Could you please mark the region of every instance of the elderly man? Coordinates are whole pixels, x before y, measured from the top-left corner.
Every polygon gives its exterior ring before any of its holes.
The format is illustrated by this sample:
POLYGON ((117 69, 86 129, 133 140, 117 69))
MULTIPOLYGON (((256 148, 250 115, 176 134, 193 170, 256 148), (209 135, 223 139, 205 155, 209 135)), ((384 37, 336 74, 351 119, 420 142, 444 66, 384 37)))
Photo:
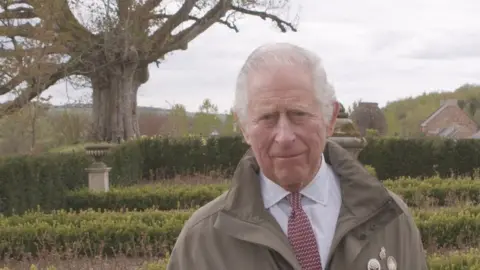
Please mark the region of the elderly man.
POLYGON ((327 138, 332 135, 339 109, 334 90, 328 82, 320 60, 315 54, 294 45, 280 43, 261 46, 250 55, 240 72, 236 86, 235 111, 245 140, 251 148, 240 161, 234 175, 231 188, 224 194, 196 211, 186 223, 171 254, 168 270, 294 270, 312 270, 397 269, 420 270, 428 269, 419 232, 404 202, 368 173, 359 162, 345 150, 327 138))

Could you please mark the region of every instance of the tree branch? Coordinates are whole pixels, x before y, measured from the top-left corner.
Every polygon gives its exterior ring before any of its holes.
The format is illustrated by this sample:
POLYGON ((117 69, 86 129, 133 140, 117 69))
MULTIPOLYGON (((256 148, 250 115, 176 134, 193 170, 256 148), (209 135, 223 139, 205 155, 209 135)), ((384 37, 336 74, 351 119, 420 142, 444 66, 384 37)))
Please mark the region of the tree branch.
MULTIPOLYGON (((75 70, 80 67, 79 63, 72 60, 68 62, 63 64, 57 64, 55 69, 51 72, 46 72, 39 76, 32 76, 26 80, 19 75, 21 77, 16 77, 12 79, 9 83, 13 81, 18 85, 25 81, 28 83, 28 87, 20 91, 20 94, 13 100, 4 104, 0 108, 1 113, 0 117, 13 113, 20 109, 42 93, 57 82, 63 78, 68 74, 70 75, 75 74, 75 70)), ((0 86, 0 94, 2 94, 7 86, 8 85, 0 86)), ((13 88, 9 88, 7 92, 8 92, 13 88)))
POLYGON ((63 43, 70 43, 70 46, 80 46, 98 38, 82 25, 80 23, 75 17, 68 4, 68 0, 50 0, 48 1, 30 1, 32 6, 41 20, 44 21, 44 25, 48 26, 49 30, 56 32, 63 43))
POLYGON ((276 23, 278 28, 283 32, 287 32, 289 30, 288 29, 294 32, 298 32, 295 26, 294 25, 283 20, 277 16, 266 12, 250 10, 242 7, 236 6, 232 6, 231 10, 244 14, 251 15, 256 17, 260 17, 261 19, 265 20, 269 19, 276 23))
POLYGON ((15 26, 0 26, 0 36, 5 36, 12 37, 16 36, 26 38, 33 39, 37 39, 41 38, 42 40, 46 40, 41 34, 42 32, 46 34, 44 29, 42 27, 34 26, 29 23, 26 23, 21 25, 15 26))
POLYGON ((15 76, 6 83, 4 85, 0 85, 0 95, 3 95, 9 92, 17 87, 23 82, 24 82, 24 78, 19 74, 18 74, 15 76))
POLYGON ((32 19, 37 17, 37 16, 33 10, 34 9, 22 7, 15 7, 17 8, 9 9, 5 9, 4 11, 0 12, 0 20, 19 19, 32 19))
MULTIPOLYGON (((224 25, 238 33, 239 31, 238 27, 232 22, 228 22, 227 20, 223 20, 221 19, 216 22, 224 25)), ((168 19, 173 15, 165 14, 154 14, 148 18, 151 20, 158 19, 168 19)), ((203 19, 192 15, 189 15, 187 19, 195 22, 197 22, 203 19)))
MULTIPOLYGON (((159 50, 151 50, 150 54, 147 58, 147 62, 153 62, 160 58, 168 52, 181 49, 185 50, 187 47, 189 42, 195 38, 221 19, 231 7, 231 0, 221 0, 202 17, 189 27, 175 35, 169 34, 169 38, 164 37, 162 44, 164 46, 158 46, 159 50)), ((183 21, 187 21, 190 15, 186 14, 183 18, 183 21)), ((164 26, 158 31, 165 31, 164 26)), ((173 19, 168 19, 167 23, 172 20, 173 19)), ((169 31, 170 34, 173 29, 169 31)))
MULTIPOLYGON (((169 35, 165 34, 161 40, 159 34, 156 38, 160 40, 153 39, 154 43, 153 43, 149 54, 146 60, 149 63, 154 62, 162 57, 169 52, 177 50, 185 50, 190 42, 206 30, 215 23, 223 24, 232 29, 238 32, 239 30, 234 23, 227 20, 222 19, 229 10, 243 14, 249 15, 262 18, 264 20, 272 20, 282 32, 286 32, 290 30, 296 33, 297 29, 293 24, 281 19, 277 16, 267 12, 251 10, 243 7, 230 5, 232 1, 220 0, 216 5, 203 16, 200 18, 190 15, 184 16, 184 21, 192 20, 196 22, 189 27, 175 35, 169 35)), ((170 15, 152 15, 162 19, 167 19, 167 23, 171 20, 170 15)), ((167 30, 162 27, 156 32, 165 31, 167 30)), ((171 32, 172 29, 167 29, 171 32)))
POLYGON ((13 49, 0 49, 0 58, 18 57, 33 56, 45 55, 62 54, 66 54, 68 53, 68 49, 64 47, 58 46, 48 46, 44 48, 37 48, 21 49, 17 48, 13 49))
POLYGON ((142 5, 141 9, 142 11, 146 11, 148 12, 153 11, 155 7, 159 6, 163 0, 147 0, 144 5, 142 5))
MULTIPOLYGON (((150 44, 149 48, 162 48, 168 41, 168 40, 171 35, 172 31, 182 23, 187 20, 197 1, 199 0, 190 0, 184 2, 180 9, 174 14, 157 30, 151 35, 150 40, 150 44)), ((220 0, 220 2, 224 2, 224 0, 220 0)))
POLYGON ((132 8, 132 0, 117 0, 118 12, 118 16, 120 23, 121 26, 125 28, 126 28, 126 23, 130 18, 130 20, 134 18, 131 17, 130 10, 131 6, 132 8))

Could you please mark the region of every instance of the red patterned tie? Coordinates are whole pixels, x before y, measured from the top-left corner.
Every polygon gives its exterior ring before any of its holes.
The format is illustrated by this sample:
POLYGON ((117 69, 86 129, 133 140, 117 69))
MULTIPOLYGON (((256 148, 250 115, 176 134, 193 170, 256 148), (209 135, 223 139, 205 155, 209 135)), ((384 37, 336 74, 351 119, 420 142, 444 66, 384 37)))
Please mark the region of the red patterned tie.
POLYGON ((308 217, 301 206, 301 193, 295 192, 287 196, 292 208, 292 212, 288 221, 288 237, 298 260, 303 270, 322 270, 321 261, 315 235, 308 217))

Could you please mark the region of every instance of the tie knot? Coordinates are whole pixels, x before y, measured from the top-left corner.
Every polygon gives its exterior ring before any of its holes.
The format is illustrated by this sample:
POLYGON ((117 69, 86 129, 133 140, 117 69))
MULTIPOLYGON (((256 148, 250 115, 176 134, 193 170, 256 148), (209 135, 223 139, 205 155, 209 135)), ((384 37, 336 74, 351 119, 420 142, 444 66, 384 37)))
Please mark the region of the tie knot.
POLYGON ((301 209, 301 197, 302 197, 300 193, 298 192, 291 192, 287 197, 291 206, 293 210, 297 210, 301 209))

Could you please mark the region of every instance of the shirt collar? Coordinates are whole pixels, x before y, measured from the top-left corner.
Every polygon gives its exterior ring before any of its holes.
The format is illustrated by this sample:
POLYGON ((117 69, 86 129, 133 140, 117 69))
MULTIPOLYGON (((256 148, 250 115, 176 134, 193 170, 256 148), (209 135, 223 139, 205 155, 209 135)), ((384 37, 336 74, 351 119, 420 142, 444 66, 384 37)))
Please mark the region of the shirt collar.
MULTIPOLYGON (((330 183, 329 178, 330 176, 329 171, 330 167, 326 163, 322 153, 322 162, 320 167, 317 173, 312 181, 305 187, 300 191, 301 194, 313 201, 327 206, 330 183)), ((266 209, 268 209, 279 202, 284 198, 290 193, 274 182, 270 180, 260 171, 261 190, 264 203, 266 209)))

